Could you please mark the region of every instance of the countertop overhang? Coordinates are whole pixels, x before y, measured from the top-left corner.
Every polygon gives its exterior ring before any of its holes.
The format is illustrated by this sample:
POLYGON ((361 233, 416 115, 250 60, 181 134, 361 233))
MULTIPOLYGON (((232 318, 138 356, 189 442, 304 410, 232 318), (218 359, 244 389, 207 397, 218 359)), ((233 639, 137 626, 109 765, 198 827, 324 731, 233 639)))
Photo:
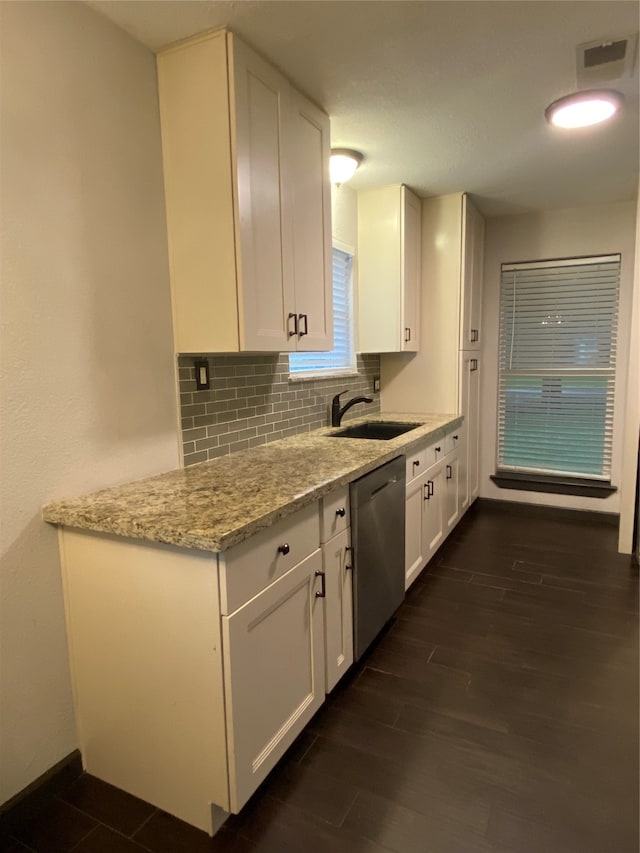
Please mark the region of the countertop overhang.
POLYGON ((212 552, 225 551, 262 529, 315 501, 341 486, 347 485, 375 468, 429 440, 436 441, 463 422, 462 417, 453 414, 386 413, 349 420, 348 425, 371 420, 416 423, 421 426, 391 440, 337 439, 331 436, 341 428, 326 428, 300 434, 252 449, 67 500, 53 502, 42 508, 43 519, 53 524, 212 552))

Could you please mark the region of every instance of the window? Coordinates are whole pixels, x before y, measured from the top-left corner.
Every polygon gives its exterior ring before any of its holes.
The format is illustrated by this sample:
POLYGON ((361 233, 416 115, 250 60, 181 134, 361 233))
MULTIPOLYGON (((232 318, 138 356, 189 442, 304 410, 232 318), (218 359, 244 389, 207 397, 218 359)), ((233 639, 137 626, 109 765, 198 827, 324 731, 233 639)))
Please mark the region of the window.
POLYGON ((503 265, 501 280, 499 354, 498 431, 498 471, 610 481, 614 396, 617 312, 620 268, 620 255, 602 257, 503 265))
POLYGON ((341 249, 333 246, 333 299, 334 321, 334 349, 329 352, 298 352, 289 355, 290 374, 292 378, 317 377, 351 374, 356 373, 356 362, 353 329, 352 293, 353 253, 341 249))

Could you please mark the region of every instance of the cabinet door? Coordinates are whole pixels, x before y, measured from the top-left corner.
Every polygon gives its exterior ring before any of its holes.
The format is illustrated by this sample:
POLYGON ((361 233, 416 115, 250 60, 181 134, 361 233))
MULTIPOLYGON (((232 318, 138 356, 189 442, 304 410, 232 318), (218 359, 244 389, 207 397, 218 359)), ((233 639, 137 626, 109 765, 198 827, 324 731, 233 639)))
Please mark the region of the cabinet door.
POLYGON ((322 557, 319 548, 308 557, 230 616, 222 617, 225 693, 231 811, 238 812, 324 701, 323 600, 315 594, 321 591, 322 557))
POLYGON ((312 104, 298 92, 292 89, 287 152, 287 183, 291 190, 293 266, 294 291, 298 333, 295 339, 299 351, 329 351, 333 349, 333 327, 331 227, 331 196, 329 174, 330 140, 330 128, 328 116, 312 104))
POLYGON ((413 480, 406 490, 405 521, 405 590, 409 588, 424 566, 426 561, 425 546, 425 537, 423 533, 423 517, 425 510, 423 505, 426 501, 427 494, 426 475, 422 475, 413 480))
POLYGON ((290 105, 290 88, 286 79, 239 40, 229 34, 230 47, 232 160, 237 194, 235 216, 236 220, 239 288, 240 338, 241 350, 284 351, 295 348, 295 336, 289 336, 288 315, 295 312, 293 290, 290 202, 285 190, 284 164, 286 155, 284 148, 290 105))
POLYGON ((425 494, 426 499, 423 503, 423 530, 425 557, 427 562, 435 552, 443 540, 444 536, 444 502, 445 488, 444 479, 445 475, 443 465, 438 465, 428 471, 425 478, 427 490, 425 494))
POLYGON ((352 592, 352 571, 350 547, 350 530, 346 529, 322 545, 323 567, 325 574, 326 596, 324 603, 325 611, 325 645, 326 693, 330 692, 353 662, 353 615, 352 592))
POLYGON ((461 352, 460 365, 460 412, 465 416, 466 450, 466 475, 460 486, 465 488, 466 497, 462 499, 462 504, 465 508, 475 500, 479 492, 479 457, 480 435, 480 366, 481 362, 480 353, 476 351, 461 352))
POLYGON ((479 472, 480 460, 479 456, 480 440, 480 369, 481 363, 480 354, 476 352, 470 362, 468 369, 469 373, 468 412, 467 445, 467 469, 469 505, 477 498, 479 493, 479 472))
POLYGON ((401 231, 402 278, 402 311, 403 323, 401 347, 403 351, 418 352, 420 340, 420 314, 421 204, 419 199, 403 185, 401 195, 402 212, 401 231))
POLYGON ((460 330, 460 349, 480 350, 482 286, 484 242, 484 219, 465 194, 462 201, 462 220, 463 224, 462 243, 462 298, 461 302, 462 312, 460 330))
POLYGON ((445 461, 445 473, 443 495, 443 510, 445 529, 446 536, 455 526, 459 518, 458 488, 459 484, 459 466, 457 453, 449 455, 445 461))

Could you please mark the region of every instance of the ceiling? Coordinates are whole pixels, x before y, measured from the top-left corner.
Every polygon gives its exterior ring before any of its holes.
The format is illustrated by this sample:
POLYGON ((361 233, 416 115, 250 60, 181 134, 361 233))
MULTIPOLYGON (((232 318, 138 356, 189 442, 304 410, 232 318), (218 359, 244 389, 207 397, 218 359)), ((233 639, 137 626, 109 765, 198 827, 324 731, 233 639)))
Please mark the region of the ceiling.
POLYGON ((639 3, 613 0, 538 0, 529 3, 512 0, 286 0, 92 0, 88 3, 152 50, 212 27, 227 25, 280 69, 304 92, 331 114, 332 146, 358 148, 366 158, 350 185, 357 189, 405 182, 422 197, 463 190, 469 191, 487 216, 610 202, 633 198, 638 188, 639 130, 637 57, 632 74, 612 84, 626 95, 625 111, 608 125, 567 132, 548 127, 543 110, 553 100, 576 89, 576 45, 637 33, 639 3))

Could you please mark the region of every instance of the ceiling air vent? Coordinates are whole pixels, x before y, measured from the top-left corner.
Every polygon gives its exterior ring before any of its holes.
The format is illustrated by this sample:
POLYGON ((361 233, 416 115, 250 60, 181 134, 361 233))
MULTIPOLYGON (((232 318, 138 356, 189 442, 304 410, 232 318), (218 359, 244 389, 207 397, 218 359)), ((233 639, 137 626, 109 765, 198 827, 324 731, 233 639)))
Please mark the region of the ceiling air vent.
POLYGON ((617 80, 631 74, 635 63, 638 35, 636 34, 619 37, 606 40, 587 43, 579 45, 576 50, 577 70, 577 82, 579 88, 585 88, 596 87, 602 84, 617 80))

